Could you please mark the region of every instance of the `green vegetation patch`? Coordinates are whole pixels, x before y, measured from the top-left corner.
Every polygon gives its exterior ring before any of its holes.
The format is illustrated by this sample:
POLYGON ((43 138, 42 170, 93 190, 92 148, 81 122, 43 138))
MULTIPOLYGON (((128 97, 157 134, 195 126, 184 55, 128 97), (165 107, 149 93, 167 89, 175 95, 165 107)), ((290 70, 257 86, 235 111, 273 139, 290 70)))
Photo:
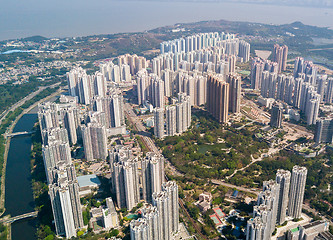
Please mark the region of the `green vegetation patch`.
POLYGON ((196 111, 193 118, 192 129, 180 136, 167 137, 162 141, 156 142, 163 151, 163 155, 170 160, 173 165, 181 172, 201 178, 222 178, 233 173, 234 170, 241 168, 250 163, 252 155, 268 148, 267 144, 254 137, 254 133, 245 127, 241 130, 219 124, 204 111, 196 111))

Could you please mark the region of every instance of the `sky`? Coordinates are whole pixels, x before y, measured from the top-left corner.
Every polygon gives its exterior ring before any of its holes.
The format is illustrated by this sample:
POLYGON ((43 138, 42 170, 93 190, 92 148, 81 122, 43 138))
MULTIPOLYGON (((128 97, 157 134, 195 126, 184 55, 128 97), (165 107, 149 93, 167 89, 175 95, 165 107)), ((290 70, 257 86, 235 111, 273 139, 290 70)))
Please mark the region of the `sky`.
POLYGON ((154 28, 177 23, 184 23, 208 20, 217 20, 246 21, 273 24, 282 24, 300 21, 306 24, 333 28, 333 8, 318 8, 283 6, 265 5, 238 3, 213 2, 205 0, 190 2, 181 1, 145 0, 68 0, 11 0, 9 1, 1 0, 0 17, 0 40, 28 37, 28 36, 41 35, 47 37, 65 37, 84 36, 98 34, 106 34, 124 32, 132 32, 148 30, 154 28))

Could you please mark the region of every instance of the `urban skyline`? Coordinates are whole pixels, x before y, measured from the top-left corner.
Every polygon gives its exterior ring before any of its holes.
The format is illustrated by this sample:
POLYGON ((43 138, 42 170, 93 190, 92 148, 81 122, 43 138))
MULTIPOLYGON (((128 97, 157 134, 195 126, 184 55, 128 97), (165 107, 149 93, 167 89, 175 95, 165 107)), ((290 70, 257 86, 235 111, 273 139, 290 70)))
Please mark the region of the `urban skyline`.
MULTIPOLYGON (((4 136, 9 140, 17 135, 33 135, 34 142, 40 132, 41 145, 34 144, 32 158, 43 160, 46 181, 38 186, 34 181, 34 188, 48 195, 50 221, 38 231, 38 235, 67 238, 96 235, 103 238, 120 239, 161 239, 234 238, 260 240, 277 239, 284 236, 288 239, 327 239, 331 239, 330 228, 330 146, 333 135, 332 121, 333 79, 328 69, 299 57, 294 58, 295 50, 294 45, 272 38, 267 43, 272 51, 260 51, 254 40, 241 34, 220 32, 199 33, 180 28, 170 32, 176 39, 162 37, 155 43, 157 47, 140 56, 134 53, 102 59, 76 61, 66 70, 62 68, 64 81, 55 88, 57 92, 51 100, 38 102, 38 123, 36 131, 12 133, 12 129, 7 130, 4 136), (315 221, 320 213, 323 220, 315 221)), ((93 46, 104 43, 97 38, 89 40, 93 46)), ((47 83, 50 79, 28 79, 47 83)), ((16 113, 13 108, 3 115, 16 113)))

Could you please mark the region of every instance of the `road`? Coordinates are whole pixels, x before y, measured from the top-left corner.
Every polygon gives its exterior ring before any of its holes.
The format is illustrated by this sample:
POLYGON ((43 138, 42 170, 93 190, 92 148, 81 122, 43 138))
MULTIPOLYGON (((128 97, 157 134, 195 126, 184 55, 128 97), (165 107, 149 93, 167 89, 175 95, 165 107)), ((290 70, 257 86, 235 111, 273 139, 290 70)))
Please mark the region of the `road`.
POLYGON ((146 131, 146 127, 143 125, 141 120, 140 117, 137 117, 129 103, 125 103, 125 112, 128 119, 133 125, 136 129, 138 133, 135 135, 138 135, 144 143, 149 150, 156 153, 161 153, 161 152, 156 146, 154 142, 151 138, 151 134, 150 133, 146 131))
POLYGON ((38 87, 40 88, 36 91, 30 94, 19 101, 11 106, 11 107, 3 112, 0 116, 0 124, 2 124, 2 122, 8 114, 9 112, 13 111, 17 108, 21 106, 27 101, 31 99, 37 95, 38 94, 45 89, 49 87, 53 87, 52 88, 58 85, 60 85, 60 82, 49 86, 38 87))
POLYGON ((234 188, 241 191, 253 194, 258 195, 260 191, 259 190, 255 190, 257 191, 252 190, 242 187, 238 186, 223 182, 223 181, 215 179, 212 179, 211 181, 213 184, 220 185, 230 188, 234 188))
POLYGON ((269 156, 273 155, 273 154, 277 153, 281 150, 283 149, 281 148, 269 148, 268 152, 266 153, 262 153, 260 157, 256 159, 255 160, 251 154, 251 158, 252 158, 250 163, 242 168, 238 169, 237 169, 230 175, 225 178, 228 179, 229 179, 233 177, 237 172, 242 171, 243 171, 253 164, 257 162, 259 162, 263 160, 264 156, 268 155, 269 156))
POLYGON ((304 203, 302 207, 304 209, 310 212, 311 212, 316 215, 320 217, 324 220, 325 220, 331 224, 329 225, 332 225, 333 227, 333 221, 332 221, 326 217, 319 213, 319 212, 312 208, 306 203, 304 203))
POLYGON ((0 222, 3 223, 12 223, 19 220, 27 218, 36 217, 38 216, 38 211, 36 211, 28 213, 13 217, 9 218, 7 217, 0 219, 0 222))
MULTIPOLYGON (((149 151, 161 154, 161 150, 158 149, 151 137, 151 134, 147 131, 146 127, 142 124, 141 117, 136 115, 133 110, 130 104, 129 103, 125 103, 125 112, 128 119, 133 125, 136 130, 138 131, 137 136, 139 136, 142 141, 144 144, 149 150, 149 151)), ((179 171, 168 161, 166 161, 166 167, 171 171, 173 175, 178 176, 183 176, 184 174, 179 171)))

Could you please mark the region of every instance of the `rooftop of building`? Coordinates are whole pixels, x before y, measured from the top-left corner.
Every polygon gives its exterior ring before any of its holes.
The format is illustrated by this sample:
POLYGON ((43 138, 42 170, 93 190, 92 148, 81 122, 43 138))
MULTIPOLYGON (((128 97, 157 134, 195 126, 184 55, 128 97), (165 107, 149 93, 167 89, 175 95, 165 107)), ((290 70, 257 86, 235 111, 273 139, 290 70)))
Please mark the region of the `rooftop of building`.
POLYGON ((95 174, 90 174, 92 175, 86 175, 77 177, 77 178, 80 188, 85 187, 97 187, 102 184, 101 183, 99 179, 95 174))
POLYGON ((201 202, 197 205, 203 208, 208 207, 210 207, 210 203, 204 201, 202 202, 201 202))
POLYGON ((292 233, 297 232, 299 231, 299 227, 295 227, 297 228, 290 229, 290 230, 292 233))
POLYGON ((319 221, 312 222, 303 226, 304 229, 306 229, 317 226, 326 222, 322 220, 317 220, 319 221))
POLYGON ((319 236, 327 240, 333 240, 333 234, 332 234, 328 231, 324 232, 323 232, 319 234, 319 236))

